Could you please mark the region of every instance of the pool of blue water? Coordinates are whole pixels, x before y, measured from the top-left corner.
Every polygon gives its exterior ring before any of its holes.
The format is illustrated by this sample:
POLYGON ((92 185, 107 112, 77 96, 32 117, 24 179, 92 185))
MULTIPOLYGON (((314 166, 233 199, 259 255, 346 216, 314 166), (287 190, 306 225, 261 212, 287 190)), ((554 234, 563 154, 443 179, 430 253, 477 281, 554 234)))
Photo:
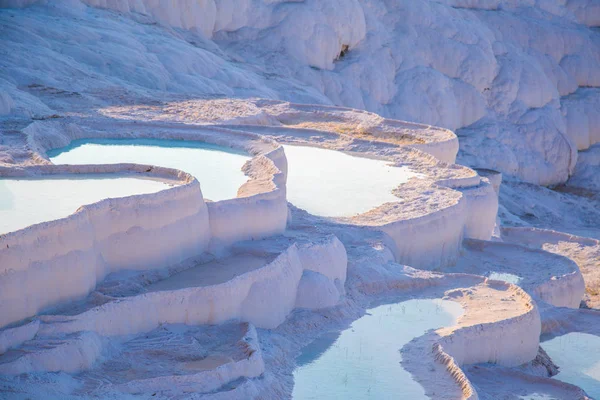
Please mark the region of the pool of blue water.
POLYGON ((287 198, 290 203, 315 215, 333 217, 347 217, 366 212, 387 202, 399 201, 391 191, 411 178, 422 176, 406 167, 394 167, 387 161, 358 157, 337 151, 305 146, 294 146, 286 145, 284 148, 288 162, 287 198))
POLYGON ((164 182, 123 175, 94 174, 88 175, 44 177, 44 179, 0 179, 0 234, 10 232, 24 228, 30 225, 65 217, 75 212, 80 206, 93 203, 106 198, 114 198, 146 193, 152 193, 169 188, 168 184, 164 182))
POLYGON ((90 140, 86 139, 74 141, 67 147, 52 150, 48 152, 49 159, 56 164, 104 164, 129 163, 146 164, 178 169, 189 173, 197 178, 200 183, 202 191, 204 197, 214 201, 235 198, 239 187, 246 182, 247 178, 241 169, 250 156, 230 148, 197 141, 165 140, 161 139, 98 139, 90 140))
POLYGON ((427 399, 423 388, 401 364, 402 356, 399 350, 411 340, 422 335, 428 330, 453 325, 462 313, 462 307, 456 302, 437 299, 414 299, 399 303, 379 306, 368 310, 365 316, 353 322, 349 328, 341 332, 324 334, 303 349, 302 353, 297 359, 298 366, 294 373, 293 399, 387 399, 391 398, 414 399, 427 399))
POLYGON ((588 395, 593 398, 600 399, 600 337, 586 333, 572 332, 541 343, 541 347, 545 350, 555 363, 560 367, 559 372, 553 378, 576 385, 584 389, 588 395))
POLYGON ((523 279, 517 275, 509 273, 499 272, 491 272, 488 274, 488 278, 494 280, 500 280, 517 285, 523 279))

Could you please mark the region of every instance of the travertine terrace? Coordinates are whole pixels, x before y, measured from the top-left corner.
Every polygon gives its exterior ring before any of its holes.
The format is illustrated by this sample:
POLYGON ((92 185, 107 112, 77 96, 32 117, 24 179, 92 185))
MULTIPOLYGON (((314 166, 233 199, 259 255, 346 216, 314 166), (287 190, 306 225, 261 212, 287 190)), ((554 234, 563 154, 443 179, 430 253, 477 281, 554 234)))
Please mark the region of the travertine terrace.
MULTIPOLYGON (((3 277, 4 287, 20 290, 3 290, 2 372, 7 375, 63 371, 69 373, 93 372, 112 347, 126 345, 130 337, 175 324, 195 326, 221 324, 233 319, 261 329, 290 329, 286 317, 294 310, 338 310, 340 322, 352 316, 361 303, 375 293, 423 293, 460 302, 468 310, 457 326, 440 330, 438 339, 423 337, 417 341, 431 347, 433 362, 440 364, 439 380, 471 398, 477 392, 460 369, 463 364, 494 362, 513 367, 534 359, 538 352, 540 317, 533 298, 517 286, 476 276, 487 274, 481 267, 465 271, 472 275, 428 273, 400 268, 401 263, 423 269, 463 272, 458 266, 467 261, 466 251, 478 242, 497 247, 492 241, 498 204, 494 184, 471 169, 440 161, 420 148, 432 127, 387 120, 354 110, 324 107, 278 103, 279 116, 292 113, 295 124, 275 125, 267 120, 258 125, 155 121, 139 122, 125 118, 82 120, 37 121, 22 130, 22 146, 6 149, 9 154, 18 150, 30 156, 21 163, 2 167, 4 177, 35 176, 38 180, 53 174, 108 173, 136 173, 152 179, 169 179, 174 186, 155 194, 113 199, 86 206, 62 220, 47 222, 2 236, 1 255, 9 267, 3 277), (281 143, 310 144, 409 166, 421 175, 395 189, 398 199, 355 217, 319 219, 287 206, 285 199, 287 164, 281 143), (127 164, 54 166, 47 160, 46 151, 83 138, 130 138, 134 137, 203 141, 244 150, 254 157, 243 167, 248 178, 235 199, 205 203, 199 182, 183 172, 156 167, 127 164), (371 123, 371 137, 341 133, 353 121, 362 119, 371 123), (23 304, 18 294, 40 286, 39 273, 56 278, 44 280, 47 290, 23 304), (522 339, 514 350, 498 339, 508 327, 522 339), (367 269, 355 265, 372 251, 378 254, 367 269), (490 314, 484 311, 508 301, 515 305, 490 314), (372 274, 378 269, 390 269, 392 276, 372 274), (425 290, 429 286, 453 288, 445 291, 425 290), (39 237, 53 238, 40 248, 39 237), (90 232, 89 240, 80 236, 83 229, 90 232), (153 216, 163 214, 169 218, 162 220, 153 216), (376 132, 386 132, 380 141, 376 132), (459 338, 471 346, 459 345, 459 338)), ((241 378, 258 393, 276 390, 265 382, 255 383, 252 379, 269 371, 269 360, 261 359, 242 368, 234 363, 216 364, 230 376, 214 387, 210 373, 190 375, 180 389, 167 388, 182 379, 163 375, 160 382, 152 374, 119 384, 115 378, 110 390, 95 388, 97 394, 157 391, 165 395, 177 390, 207 393, 241 378)), ((583 279, 578 287, 558 288, 565 301, 549 290, 532 286, 531 295, 549 302, 576 306, 583 295, 583 279)), ((451 132, 441 130, 427 139, 433 150, 451 162, 456 152, 456 141, 451 132)), ((575 264, 566 259, 563 274, 579 272, 575 264)), ((429 382, 428 371, 412 371, 419 382, 429 382)), ((494 257, 491 248, 478 257, 494 257)), ((560 257, 537 250, 544 257, 560 257)), ((515 246, 522 253, 535 251, 515 246)), ((315 334, 311 330, 294 335, 315 334)))
MULTIPOLYGON (((464 312, 453 325, 423 332, 401 348, 401 366, 431 399, 591 398, 584 388, 552 378, 560 369, 543 349, 544 341, 575 331, 600 336, 600 252, 597 205, 598 88, 600 81, 599 7, 592 1, 541 2, 459 1, 386 2, 361 0, 325 2, 245 1, 192 1, 0 0, 0 187, 4 181, 127 177, 164 183, 161 190, 81 204, 68 215, 0 234, 0 399, 158 398, 163 399, 291 399, 297 358, 303 348, 324 333, 340 333, 372 307, 412 299, 440 299, 458 303, 464 312), (355 215, 326 217, 299 208, 288 195, 290 172, 304 167, 287 159, 284 146, 309 146, 380 161, 412 171, 407 181, 393 183, 392 199, 355 215), (202 143, 249 156, 240 168, 246 178, 234 197, 212 202, 202 193, 203 182, 184 170, 153 163, 54 164, 48 155, 79 140, 175 140, 181 148, 202 143), (546 35, 562 44, 553 47, 539 38, 546 35), (399 21, 410 16, 406 30, 399 21)), ((358 178, 344 190, 364 191, 358 178)), ((0 200, 0 211, 16 200, 0 200)))

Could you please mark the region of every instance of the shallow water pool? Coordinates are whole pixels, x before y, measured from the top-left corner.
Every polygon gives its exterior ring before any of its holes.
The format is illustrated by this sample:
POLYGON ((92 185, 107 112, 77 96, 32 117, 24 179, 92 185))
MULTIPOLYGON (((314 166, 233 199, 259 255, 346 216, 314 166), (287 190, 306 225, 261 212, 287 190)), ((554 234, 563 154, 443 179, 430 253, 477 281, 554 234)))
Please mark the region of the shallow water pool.
POLYGON ((37 223, 63 218, 73 213, 82 205, 94 203, 103 199, 129 196, 135 194, 152 193, 168 188, 168 184, 164 182, 125 176, 119 176, 104 174, 46 177, 42 179, 0 179, 0 234, 18 230, 37 223))
POLYGON ((73 141, 68 147, 52 150, 48 152, 49 159, 56 164, 104 164, 129 163, 146 164, 178 169, 189 173, 199 180, 204 198, 215 201, 236 198, 239 187, 246 182, 247 178, 242 171, 242 167, 251 157, 236 151, 230 148, 202 142, 158 139, 95 139, 73 141))
POLYGON ((503 281, 517 285, 522 279, 520 276, 513 274, 509 273, 497 272, 490 272, 487 277, 490 279, 495 280, 499 280, 503 281))
POLYGON ((294 146, 286 145, 284 148, 288 162, 287 198, 289 202, 315 215, 334 217, 346 217, 366 212, 384 203, 398 201, 397 197, 392 194, 392 190, 411 178, 421 176, 406 167, 392 167, 388 161, 376 160, 353 156, 337 151, 304 146, 294 146))
POLYGON ((352 323, 351 327, 339 333, 325 334, 304 348, 302 353, 297 359, 298 366, 294 373, 294 382, 293 399, 388 399, 392 393, 395 398, 418 399, 427 399, 421 385, 414 380, 411 374, 402 367, 400 349, 411 340, 424 334, 427 330, 452 325, 462 313, 462 307, 456 302, 437 299, 410 300, 395 304, 381 306, 368 310, 366 315, 352 323))
POLYGON ((545 350, 552 359, 560 368, 558 374, 553 378, 576 385, 584 389, 588 395, 594 398, 600 398, 600 337, 586 333, 572 332, 541 343, 541 347, 545 350))

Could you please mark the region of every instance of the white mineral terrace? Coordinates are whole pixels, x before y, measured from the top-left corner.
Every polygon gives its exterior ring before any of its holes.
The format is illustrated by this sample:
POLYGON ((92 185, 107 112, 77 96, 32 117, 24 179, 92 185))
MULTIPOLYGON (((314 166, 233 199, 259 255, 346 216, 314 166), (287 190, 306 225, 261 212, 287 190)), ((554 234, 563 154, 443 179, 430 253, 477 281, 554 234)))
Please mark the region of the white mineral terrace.
MULTIPOLYGON (((117 197, 82 207, 74 213, 0 236, 1 278, 0 382, 4 388, 36 398, 148 396, 167 398, 191 393, 204 398, 334 398, 341 393, 358 398, 372 392, 378 397, 401 390, 412 398, 477 399, 478 388, 465 373, 473 364, 494 363, 508 371, 537 359, 541 326, 536 300, 546 307, 577 307, 584 297, 586 270, 580 273, 575 247, 546 248, 543 237, 525 230, 502 230, 507 243, 488 241, 495 233, 500 175, 444 163, 410 144, 422 141, 430 128, 393 121, 358 136, 347 134, 354 110, 275 103, 278 124, 210 126, 192 120, 185 124, 164 121, 132 122, 124 118, 34 122, 23 130, 25 141, 14 149, 31 155, 18 165, 2 165, 3 180, 51 185, 64 177, 78 182, 94 173, 109 183, 129 173, 141 182, 161 185, 155 193, 124 192, 113 195, 98 185, 84 194, 117 197), (415 310, 416 324, 401 306, 414 297, 436 299, 465 312, 445 319, 435 313, 427 317, 415 310), (317 361, 297 369, 295 355, 313 351, 304 347, 325 331, 341 336, 322 348, 317 361), (382 304, 389 295, 401 296, 401 305, 366 311, 373 302, 382 304), (201 178, 215 178, 213 201, 205 200, 201 178), (403 331, 406 337, 382 340, 381 326, 403 331), (344 347, 357 359, 354 363, 345 358, 344 347), (372 198, 351 195, 362 190, 372 198), (532 238, 507 240, 519 234, 532 238)), ((551 396, 572 389, 543 383, 539 389, 551 396)), ((435 151, 454 153, 454 141, 439 141, 435 151)), ((587 252, 598 248, 585 242, 587 252)))
POLYGON ((463 372, 463 366, 492 362, 509 369, 531 361, 539 354, 540 315, 534 299, 556 306, 577 307, 584 294, 584 281, 576 263, 565 257, 513 244, 486 241, 494 235, 500 180, 498 174, 482 170, 485 179, 470 169, 441 161, 406 144, 429 128, 407 125, 401 140, 393 140, 392 126, 403 130, 404 123, 387 121, 386 136, 356 137, 344 133, 351 110, 313 106, 310 114, 301 106, 278 103, 280 125, 211 125, 129 121, 101 119, 36 122, 25 128, 22 149, 31 153, 20 165, 2 165, 3 180, 51 185, 65 178, 79 182, 93 172, 107 182, 120 180, 125 172, 160 187, 156 194, 124 193, 112 195, 98 185, 84 194, 118 197, 82 207, 72 214, 0 236, 1 278, 0 383, 13 392, 55 399, 157 394, 164 398, 192 393, 205 398, 250 398, 255 397, 334 398, 339 394, 377 393, 379 397, 402 388, 414 398, 478 398, 477 389, 463 372), (465 313, 457 319, 414 313, 425 325, 413 324, 402 305, 360 319, 363 309, 393 293, 411 304, 411 297, 440 299, 465 313), (322 361, 296 369, 295 355, 322 333, 321 328, 342 336, 323 350, 322 361), (205 200, 201 178, 208 175, 216 178, 214 201, 205 200), (404 331, 406 338, 382 341, 380 325, 404 331), (342 341, 352 354, 358 354, 356 366, 343 357, 342 341), (274 369, 278 351, 285 353, 285 363, 274 369), (273 334, 285 338, 279 350, 274 347, 273 334), (370 360, 370 374, 364 375, 362 357, 370 360), (372 198, 358 198, 351 193, 364 189, 372 198), (383 379, 375 388, 369 376, 383 379), (448 274, 413 269, 403 264, 448 274))
POLYGON ((441 269, 448 272, 461 272, 487 276, 493 279, 503 280, 517 284, 527 291, 539 301, 543 301, 558 307, 578 308, 585 292, 585 286, 584 279, 576 263, 570 259, 544 251, 525 248, 521 246, 505 243, 483 241, 471 239, 466 239, 463 244, 463 250, 457 264, 441 269))
POLYGON ((600 214, 594 219, 600 185, 599 46, 600 8, 590 0, 558 1, 302 1, 0 0, 0 400, 164 399, 430 399, 435 400, 566 399, 600 398, 600 214), (574 193, 585 199, 562 205, 574 193), (534 184, 562 185, 552 190, 534 184))

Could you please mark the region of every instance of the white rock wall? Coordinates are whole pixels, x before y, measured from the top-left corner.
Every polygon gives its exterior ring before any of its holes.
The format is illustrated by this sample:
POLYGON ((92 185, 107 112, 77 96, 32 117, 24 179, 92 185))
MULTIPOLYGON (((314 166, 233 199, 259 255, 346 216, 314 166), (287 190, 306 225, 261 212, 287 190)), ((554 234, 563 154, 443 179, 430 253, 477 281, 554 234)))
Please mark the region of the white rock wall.
POLYGON ((538 355, 539 337, 541 333, 541 320, 537 306, 529 296, 518 287, 502 282, 496 282, 497 285, 509 286, 518 293, 521 301, 528 302, 531 306, 530 310, 521 315, 494 322, 461 327, 453 331, 450 335, 442 337, 439 342, 447 353, 451 355, 459 366, 467 364, 488 363, 493 363, 509 367, 517 366, 533 360, 538 355))
POLYGON ((223 249, 238 241, 263 238, 284 232, 287 222, 287 203, 283 189, 278 191, 246 198, 239 198, 207 203, 209 212, 211 233, 211 251, 218 252, 223 249))
POLYGON ((574 14, 576 18, 579 22, 588 26, 596 27, 600 26, 600 3, 595 0, 566 0, 566 7, 574 14))
POLYGON ((500 191, 500 187, 502 182, 502 173, 493 170, 485 169, 480 169, 476 168, 474 169, 480 176, 488 179, 492 185, 497 195, 499 195, 500 191))
MULTIPOLYGON (((272 262, 260 268, 238 276, 229 281, 217 285, 186 288, 178 290, 151 292, 107 303, 75 316, 58 316, 40 317, 45 323, 40 330, 41 335, 50 335, 83 331, 92 331, 104 336, 126 335, 149 331, 164 323, 183 323, 192 325, 221 323, 231 319, 237 319, 251 323, 261 328, 274 328, 283 322, 289 313, 296 307, 320 308, 329 304, 309 304, 301 299, 297 305, 298 288, 305 271, 311 271, 315 264, 309 261, 315 256, 300 255, 312 249, 301 250, 294 244, 281 254, 272 262), (143 310, 153 310, 149 314, 143 310)), ((346 255, 338 239, 332 236, 316 250, 326 259, 335 260, 330 269, 322 267, 320 275, 328 279, 330 284, 326 285, 326 289, 337 288, 335 281, 340 279, 342 267, 345 267, 346 255)), ((310 278, 304 278, 302 290, 306 293, 318 294, 321 289, 322 279, 315 280, 310 278)), ((323 298, 331 299, 327 292, 323 298)), ((340 295, 338 291, 336 303, 340 295)), ((342 287, 344 282, 340 280, 342 287)))
POLYGON ((579 308, 586 289, 584 279, 581 273, 578 269, 575 272, 551 279, 539 285, 533 289, 533 293, 547 303, 557 307, 566 307, 575 309, 579 308))
MULTIPOLYGON (((282 147, 247 132, 216 132, 192 127, 169 130, 168 123, 157 137, 195 140, 215 140, 220 144, 236 146, 250 146, 257 155, 243 168, 250 180, 240 188, 238 198, 205 204, 197 182, 148 196, 144 195, 130 198, 109 200, 85 207, 75 214, 67 218, 34 226, 2 238, 7 245, 0 253, 0 260, 7 271, 20 271, 7 273, 0 281, 0 286, 8 288, 3 291, 5 312, 0 320, 2 326, 36 314, 44 308, 85 296, 109 273, 126 269, 146 269, 163 268, 208 250, 218 254, 237 241, 258 239, 282 233, 287 225, 288 213, 285 191, 287 164, 282 147), (24 302, 20 300, 21 293, 32 293, 24 302), (41 247, 38 242, 40 237, 45 238, 41 247), (30 254, 28 259, 23 258, 23 254, 30 254)), ((68 124, 40 121, 32 124, 25 129, 28 145, 36 153, 39 162, 46 163, 45 152, 49 149, 66 146, 73 140, 88 137, 124 137, 117 127, 110 131, 95 131, 68 124)), ((46 166, 39 168, 44 173, 120 172, 119 166, 46 166)), ((337 301, 343 290, 345 275, 332 277, 327 302, 337 301)), ((137 123, 137 137, 156 137, 158 133, 137 123)), ((318 283, 307 278, 303 285, 303 292, 320 291, 312 286, 318 283)), ((18 176, 23 170, 7 168, 1 174, 18 176)), ((346 261, 344 247, 339 244, 342 250, 341 267, 345 274, 346 261)), ((307 260, 319 274, 317 261, 307 260)), ((135 170, 148 167, 126 166, 135 170)), ((153 168, 157 174, 163 169, 153 168)))
MULTIPOLYGON (((203 199, 198 182, 189 176, 178 171, 156 168, 154 173, 181 179, 183 184, 157 193, 105 200, 82 207, 68 217, 35 225, 0 236, 0 263, 2 270, 0 277, 0 327, 36 314, 45 308, 85 296, 109 273, 127 269, 156 269, 179 263, 188 258, 199 255, 207 249, 210 236, 208 211, 203 199)), ((78 166, 42 167, 28 172, 79 173, 143 172, 145 167, 123 164, 101 166, 78 166)), ((19 171, 23 177, 24 170, 12 171, 14 177, 19 171)))
POLYGON ((493 185, 486 178, 482 178, 480 185, 474 187, 461 190, 466 199, 467 205, 466 209, 467 213, 467 217, 465 225, 464 237, 469 238, 485 240, 490 240, 495 227, 498 208, 498 195, 493 185))
POLYGON ((600 142, 600 112, 600 90, 596 88, 582 88, 573 94, 564 98, 562 102, 562 112, 566 120, 567 134, 575 144, 578 150, 585 150, 595 144, 600 142))
MULTIPOLYGON (((440 397, 447 398, 478 399, 478 394, 461 368, 467 364, 488 363, 497 363, 504 366, 518 366, 535 358, 538 353, 539 337, 542 329, 539 309, 529 294, 517 286, 505 282, 489 280, 483 277, 469 274, 442 274, 422 271, 399 265, 391 265, 390 270, 381 275, 377 274, 366 275, 362 289, 371 294, 399 290, 416 290, 423 291, 438 286, 445 289, 444 299, 460 302, 464 308, 464 314, 459 317, 456 325, 428 332, 410 342, 401 350, 408 369, 418 382, 422 383, 429 395, 441 393, 440 397), (484 312, 488 303, 492 302, 496 305, 506 301, 509 305, 497 313, 484 312), (441 387, 446 387, 448 381, 459 388, 463 397, 453 396, 451 390, 439 391, 441 387), (490 287, 494 291, 482 295, 476 288, 482 284, 490 287), (440 373, 440 368, 430 368, 436 364, 440 364, 446 373, 440 373), (477 323, 483 317, 487 322, 477 323), (462 296, 465 301, 458 300, 462 296)), ((366 259, 364 267, 368 265, 366 259)))
POLYGON ((121 0, 117 1, 111 0, 82 0, 86 4, 96 7, 109 9, 125 13, 136 13, 146 15, 159 22, 165 25, 177 28, 190 29, 198 30, 207 36, 211 36, 215 26, 217 12, 217 8, 214 0, 174 0, 121 0))
POLYGON ((340 53, 343 45, 354 47, 366 36, 366 24, 363 10, 358 0, 343 1, 339 0, 324 2, 313 0, 305 1, 300 8, 292 2, 277 0, 264 1, 256 0, 193 0, 178 0, 174 2, 169 0, 128 0, 115 2, 111 0, 82 0, 86 5, 113 10, 128 14, 134 13, 141 14, 166 26, 198 31, 210 39, 217 32, 231 32, 245 27, 254 29, 267 28, 276 20, 280 23, 278 31, 270 40, 285 48, 286 52, 302 63, 329 70, 333 69, 333 63, 340 53), (289 3, 284 6, 277 7, 282 3, 289 3), (294 12, 290 13, 290 7, 294 12))
POLYGON ((451 336, 440 341, 445 351, 453 357, 459 366, 467 364, 488 363, 495 363, 503 366, 514 367, 530 361, 537 356, 539 344, 539 336, 541 332, 541 323, 538 311, 532 312, 510 320, 461 328, 451 336))
POLYGON ((345 247, 339 239, 333 235, 329 235, 325 241, 318 243, 312 243, 299 246, 298 251, 301 262, 305 270, 313 271, 327 277, 331 280, 338 283, 340 290, 343 290, 347 275, 347 256, 345 247))
POLYGON ((344 286, 347 274, 347 253, 342 243, 335 236, 330 235, 325 242, 305 244, 298 247, 299 257, 304 269, 303 275, 298 286, 295 304, 297 308, 317 309, 334 306, 338 303, 340 298, 345 292, 344 286))
MULTIPOLYGON (((287 224, 288 211, 286 193, 287 169, 287 161, 282 147, 281 146, 263 155, 258 156, 249 161, 245 168, 247 174, 256 180, 262 180, 265 187, 257 193, 244 197, 208 203, 212 239, 210 247, 212 251, 216 252, 227 247, 236 242, 251 239, 258 239, 282 233, 285 229, 287 224)), ((238 194, 243 196, 247 185, 243 185, 238 194)))
POLYGON ((405 220, 400 220, 383 225, 379 229, 389 235, 393 242, 391 249, 394 255, 396 262, 417 268, 432 269, 442 265, 449 265, 455 262, 459 255, 467 216, 467 201, 465 197, 461 197, 457 204, 421 217, 405 220))
MULTIPOLYGON (((586 254, 585 249, 596 247, 596 240, 570 235, 565 233, 528 227, 506 227, 501 229, 501 237, 504 242, 541 250, 549 252, 568 258, 572 265, 571 271, 563 270, 561 274, 555 273, 553 278, 541 284, 533 292, 546 302, 555 306, 578 309, 586 292, 586 282, 590 288, 594 288, 596 280, 593 272, 596 259, 593 252, 586 254), (561 244, 568 245, 563 248, 561 244), (581 250, 581 255, 577 253, 581 250)), ((559 265, 560 258, 554 264, 559 265)))
POLYGON ((488 179, 475 175, 472 177, 442 180, 443 186, 456 187, 451 190, 432 183, 431 187, 419 187, 419 198, 408 202, 416 204, 420 198, 430 198, 435 206, 425 204, 415 207, 415 214, 401 212, 404 206, 393 203, 388 203, 352 220, 359 225, 366 225, 385 232, 390 240, 388 245, 394 256, 396 262, 417 268, 430 270, 445 266, 453 265, 459 257, 463 239, 468 238, 487 240, 491 238, 495 228, 498 206, 498 194, 488 179), (432 207, 426 213, 420 208, 432 207))
POLYGON ((555 307, 579 308, 582 299, 585 293, 585 283, 581 272, 574 261, 566 257, 542 250, 527 248, 526 237, 523 241, 513 240, 507 243, 502 241, 492 241, 466 240, 463 244, 467 252, 473 252, 474 258, 470 255, 466 256, 469 261, 464 265, 470 265, 472 273, 485 275, 490 272, 508 273, 518 275, 521 279, 517 284, 537 300, 541 300, 555 307))
POLYGON ((443 142, 434 142, 422 144, 412 144, 411 147, 415 148, 424 152, 430 154, 439 160, 443 162, 450 163, 454 163, 459 149, 459 141, 457 137, 453 138, 443 142))

